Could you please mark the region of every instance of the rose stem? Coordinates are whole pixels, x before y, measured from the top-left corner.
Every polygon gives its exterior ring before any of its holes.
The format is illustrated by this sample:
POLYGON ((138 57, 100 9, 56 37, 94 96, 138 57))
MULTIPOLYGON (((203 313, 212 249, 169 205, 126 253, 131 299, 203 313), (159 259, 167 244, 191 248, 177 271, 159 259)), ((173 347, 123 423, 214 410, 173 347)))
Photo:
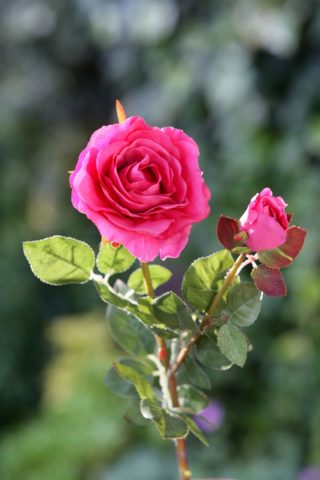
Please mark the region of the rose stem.
POLYGON ((201 322, 199 330, 193 335, 185 346, 180 351, 174 363, 169 370, 168 373, 169 380, 176 372, 184 361, 189 352, 192 347, 199 339, 205 332, 210 325, 212 315, 215 311, 219 304, 224 294, 231 284, 241 265, 244 258, 245 258, 245 253, 239 255, 233 266, 226 277, 223 284, 214 297, 211 304, 208 309, 201 322))
MULTIPOLYGON (((182 438, 175 441, 177 462, 179 470, 179 480, 190 480, 191 476, 191 473, 189 469, 185 439, 182 438)), ((159 359, 167 372, 170 366, 168 351, 166 345, 165 340, 159 336, 155 334, 158 350, 158 355, 159 359)), ((141 262, 141 268, 143 273, 144 281, 147 293, 152 299, 155 296, 148 263, 141 262)), ((169 376, 169 390, 173 407, 178 407, 180 406, 178 397, 176 379, 174 373, 169 376)))

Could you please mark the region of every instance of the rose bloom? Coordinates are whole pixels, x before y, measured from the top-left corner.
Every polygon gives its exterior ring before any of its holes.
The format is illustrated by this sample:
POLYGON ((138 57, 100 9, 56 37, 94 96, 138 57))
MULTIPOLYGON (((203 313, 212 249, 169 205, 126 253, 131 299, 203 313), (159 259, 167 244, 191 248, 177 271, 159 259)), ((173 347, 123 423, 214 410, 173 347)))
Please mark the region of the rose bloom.
POLYGON ((160 254, 162 260, 171 257, 178 257, 185 246, 193 223, 201 221, 208 216, 210 210, 208 203, 210 193, 204 182, 198 162, 199 150, 196 142, 182 131, 171 127, 161 128, 149 126, 141 117, 133 116, 120 123, 102 127, 94 132, 87 146, 81 153, 75 169, 70 178, 73 206, 88 217, 97 227, 104 238, 110 241, 123 244, 132 254, 144 262, 151 261, 160 254))
POLYGON ((246 242, 249 248, 253 251, 267 250, 276 248, 285 243, 289 223, 285 209, 287 205, 281 196, 274 197, 270 188, 264 188, 260 193, 255 195, 251 200, 247 209, 240 219, 240 230, 246 232, 248 236, 246 242))

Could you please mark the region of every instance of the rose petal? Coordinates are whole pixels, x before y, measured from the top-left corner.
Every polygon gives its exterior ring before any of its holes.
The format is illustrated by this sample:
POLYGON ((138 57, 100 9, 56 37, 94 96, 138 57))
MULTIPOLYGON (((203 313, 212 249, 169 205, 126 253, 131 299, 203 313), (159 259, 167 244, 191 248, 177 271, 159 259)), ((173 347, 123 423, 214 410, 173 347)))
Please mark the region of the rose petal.
POLYGON ((259 214, 254 224, 246 231, 248 235, 247 244, 252 251, 267 250, 276 248, 284 243, 286 239, 286 232, 278 222, 273 218, 267 215, 263 214, 259 214))

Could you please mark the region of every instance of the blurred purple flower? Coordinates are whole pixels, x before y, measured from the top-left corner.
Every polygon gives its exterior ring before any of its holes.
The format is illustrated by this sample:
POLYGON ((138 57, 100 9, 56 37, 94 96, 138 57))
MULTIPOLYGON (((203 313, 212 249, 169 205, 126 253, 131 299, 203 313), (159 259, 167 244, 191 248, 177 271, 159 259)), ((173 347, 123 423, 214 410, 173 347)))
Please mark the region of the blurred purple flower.
POLYGON ((218 401, 212 400, 207 407, 196 415, 194 419, 196 423, 201 430, 205 432, 213 432, 219 429, 223 422, 225 414, 224 410, 222 406, 218 401))
POLYGON ((301 471, 299 476, 298 479, 299 480, 320 480, 320 469, 312 466, 301 471))

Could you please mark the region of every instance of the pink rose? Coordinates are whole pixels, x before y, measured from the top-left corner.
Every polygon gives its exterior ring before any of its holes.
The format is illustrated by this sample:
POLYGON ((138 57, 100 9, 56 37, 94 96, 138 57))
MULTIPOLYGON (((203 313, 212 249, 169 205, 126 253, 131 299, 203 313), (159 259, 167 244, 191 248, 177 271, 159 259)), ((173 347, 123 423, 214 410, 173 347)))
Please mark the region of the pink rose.
POLYGON ((151 261, 158 255, 163 259, 170 257, 178 257, 185 246, 193 223, 201 221, 208 216, 210 193, 204 182, 198 163, 199 150, 195 141, 180 130, 169 127, 164 128, 150 127, 141 117, 133 116, 121 123, 102 127, 94 132, 87 146, 81 153, 75 169, 70 178, 73 206, 88 217, 98 228, 102 236, 111 241, 123 244, 132 254, 144 262, 151 261))
POLYGON ((251 200, 247 209, 240 219, 240 230, 246 232, 248 236, 246 243, 252 251, 256 251, 267 250, 276 248, 285 243, 288 227, 288 218, 285 209, 287 205, 281 196, 274 197, 270 188, 264 188, 260 193, 255 195, 251 200))

